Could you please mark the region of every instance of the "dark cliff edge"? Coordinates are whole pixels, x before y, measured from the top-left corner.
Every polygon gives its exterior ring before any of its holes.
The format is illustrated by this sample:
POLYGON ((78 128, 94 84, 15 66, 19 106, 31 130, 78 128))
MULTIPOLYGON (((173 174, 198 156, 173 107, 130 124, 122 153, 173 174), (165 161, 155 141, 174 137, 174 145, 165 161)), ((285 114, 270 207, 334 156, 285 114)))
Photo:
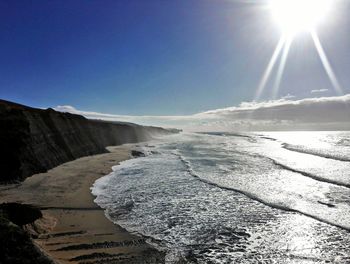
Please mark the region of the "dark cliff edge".
POLYGON ((0 263, 5 264, 53 264, 55 263, 51 260, 32 242, 30 234, 23 228, 27 225, 34 225, 35 220, 40 219, 42 215, 40 210, 31 206, 13 203, 6 204, 0 204, 0 238, 2 242, 0 245, 1 258, 0 263))
POLYGON ((116 145, 139 142, 148 140, 153 137, 178 132, 177 130, 169 130, 157 127, 149 127, 128 123, 109 122, 96 120, 89 120, 82 116, 68 113, 61 113, 49 108, 45 110, 33 108, 0 99, 0 183, 8 183, 20 181, 34 174, 44 172, 63 163, 85 156, 98 154, 107 152, 106 147, 116 145))

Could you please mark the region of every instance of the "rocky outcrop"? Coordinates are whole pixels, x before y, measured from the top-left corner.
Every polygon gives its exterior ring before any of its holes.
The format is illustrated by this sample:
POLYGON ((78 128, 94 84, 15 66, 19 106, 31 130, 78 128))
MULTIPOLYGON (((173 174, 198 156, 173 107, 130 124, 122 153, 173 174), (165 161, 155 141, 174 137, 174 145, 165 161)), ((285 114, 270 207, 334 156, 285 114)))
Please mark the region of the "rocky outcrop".
POLYGON ((32 241, 29 233, 24 230, 23 226, 27 224, 31 224, 42 216, 40 210, 29 205, 24 205, 13 203, 7 204, 0 204, 0 238, 2 242, 0 245, 1 258, 0 263, 5 264, 54 264, 32 241))
POLYGON ((44 172, 58 165, 84 156, 97 154, 107 152, 106 147, 109 146, 143 141, 148 140, 154 136, 159 135, 174 133, 174 130, 168 130, 161 128, 140 126, 135 124, 110 122, 95 120, 89 120, 79 115, 58 112, 52 109, 42 110, 21 105, 2 100, 0 102, 0 183, 20 181, 27 177, 37 173, 44 172))

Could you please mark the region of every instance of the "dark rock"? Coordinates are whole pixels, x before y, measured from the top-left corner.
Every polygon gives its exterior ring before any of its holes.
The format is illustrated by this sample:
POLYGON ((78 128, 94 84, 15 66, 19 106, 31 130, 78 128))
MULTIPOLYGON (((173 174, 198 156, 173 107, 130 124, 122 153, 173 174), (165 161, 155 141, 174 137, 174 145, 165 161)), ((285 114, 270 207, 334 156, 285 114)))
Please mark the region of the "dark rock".
MULTIPOLYGON (((32 242, 28 233, 12 222, 18 222, 19 219, 8 219, 8 215, 6 211, 2 205, 2 209, 0 209, 0 257, 1 255, 0 264, 52 264, 54 263, 42 253, 32 242)), ((18 213, 16 217, 26 212, 33 212, 28 207, 24 207, 18 210, 25 210, 18 213)), ((22 222, 32 221, 37 213, 38 212, 34 212, 27 220, 22 222)), ((8 209, 11 207, 10 211, 12 211, 15 207, 9 206, 4 206, 8 209)))
POLYGON ((143 152, 136 150, 132 150, 131 153, 132 156, 135 157, 145 157, 145 154, 143 152))
POLYGON ((10 221, 15 224, 19 226, 22 226, 33 223, 38 219, 42 217, 42 214, 40 210, 34 206, 16 203, 5 203, 0 205, 0 210, 5 217, 10 221))

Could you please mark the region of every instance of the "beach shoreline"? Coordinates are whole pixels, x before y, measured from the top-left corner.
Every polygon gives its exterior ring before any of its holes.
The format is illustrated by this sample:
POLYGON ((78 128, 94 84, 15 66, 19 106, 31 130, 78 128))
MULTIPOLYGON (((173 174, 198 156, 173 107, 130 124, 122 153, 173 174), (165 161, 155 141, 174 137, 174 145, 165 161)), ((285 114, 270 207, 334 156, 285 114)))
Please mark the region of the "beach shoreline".
POLYGON ((52 169, 47 172, 34 175, 18 185, 0 186, 0 203, 15 202, 35 205, 41 208, 44 217, 27 229, 38 237, 34 239, 35 244, 47 255, 57 263, 164 263, 165 255, 146 243, 145 239, 130 233, 126 230, 110 221, 105 215, 103 209, 94 203, 95 198, 91 192, 91 187, 96 180, 112 172, 112 167, 126 160, 131 158, 131 151, 134 145, 133 143, 114 147, 108 147, 109 153, 85 157, 63 164, 52 169))

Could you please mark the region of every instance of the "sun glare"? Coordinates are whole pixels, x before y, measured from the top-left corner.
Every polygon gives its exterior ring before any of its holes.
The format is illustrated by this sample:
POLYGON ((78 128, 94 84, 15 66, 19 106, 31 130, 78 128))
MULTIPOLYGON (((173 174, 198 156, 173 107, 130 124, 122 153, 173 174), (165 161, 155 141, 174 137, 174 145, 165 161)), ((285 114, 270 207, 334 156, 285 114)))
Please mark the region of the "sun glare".
POLYGON ((267 3, 274 19, 281 29, 282 33, 281 37, 259 83, 254 100, 258 101, 260 97, 267 85, 279 61, 278 69, 276 71, 276 76, 272 91, 272 95, 273 99, 276 99, 278 95, 289 53, 290 48, 297 34, 302 32, 306 32, 310 34, 314 43, 322 64, 329 79, 336 93, 342 96, 343 92, 342 88, 330 63, 317 34, 317 31, 322 23, 327 21, 327 17, 335 6, 335 0, 269 0, 267 3))
POLYGON ((307 31, 311 31, 315 29, 322 21, 324 21, 330 11, 332 0, 270 0, 270 8, 273 16, 276 22, 281 28, 284 34, 289 35, 294 35, 300 32, 307 31))

